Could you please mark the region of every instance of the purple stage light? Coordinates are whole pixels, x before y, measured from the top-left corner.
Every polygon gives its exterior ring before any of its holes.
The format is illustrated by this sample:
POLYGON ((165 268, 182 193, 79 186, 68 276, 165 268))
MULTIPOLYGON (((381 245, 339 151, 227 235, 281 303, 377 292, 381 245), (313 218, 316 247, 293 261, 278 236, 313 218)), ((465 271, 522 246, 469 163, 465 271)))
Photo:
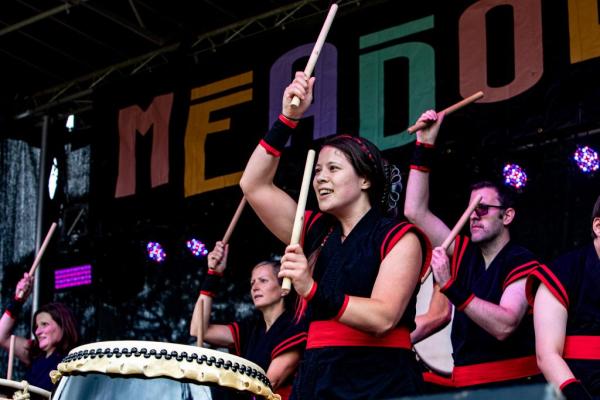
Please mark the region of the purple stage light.
POLYGON ((186 244, 187 247, 194 256, 199 257, 203 257, 207 255, 208 251, 205 246, 204 243, 197 239, 194 238, 187 241, 186 244))
POLYGON ((158 263, 160 263, 164 262, 167 256, 167 255, 163 248, 161 244, 157 242, 148 242, 147 247, 147 254, 149 259, 158 263))
POLYGON ((92 268, 90 264, 55 270, 54 274, 55 282, 55 289, 60 289, 85 285, 90 285, 92 282, 92 268))
POLYGON ((525 187, 527 183, 527 175, 524 169, 519 166, 520 165, 508 163, 504 167, 503 171, 504 183, 516 189, 521 189, 525 187))
POLYGON ((596 172, 600 167, 600 162, 598 152, 592 148, 588 146, 579 146, 572 157, 581 171, 586 174, 590 174, 596 172))

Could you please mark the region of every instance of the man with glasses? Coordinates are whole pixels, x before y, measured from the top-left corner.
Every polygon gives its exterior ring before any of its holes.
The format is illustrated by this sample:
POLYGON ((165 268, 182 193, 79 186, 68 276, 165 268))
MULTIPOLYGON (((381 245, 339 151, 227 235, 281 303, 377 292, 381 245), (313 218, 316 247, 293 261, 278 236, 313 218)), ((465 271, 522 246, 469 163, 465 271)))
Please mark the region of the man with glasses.
MULTIPOLYGON (((488 182, 481 182, 471 187, 470 202, 481 194, 482 200, 470 217, 470 238, 458 236, 446 253, 440 246, 450 233, 448 226, 429 210, 429 175, 435 150, 435 142, 444 115, 427 110, 418 120, 428 122, 428 127, 417 132, 417 142, 408 181, 404 213, 409 220, 419 226, 430 237, 434 250, 431 265, 435 280, 441 291, 455 307, 451 336, 453 351, 454 367, 451 378, 443 378, 431 373, 425 373, 425 380, 433 384, 457 388, 469 388, 531 382, 533 375, 537 381, 541 376, 536 364, 532 318, 525 294, 525 278, 538 264, 532 253, 511 241, 509 228, 516 214, 512 197, 505 187, 488 182)), ((431 301, 447 301, 437 292, 431 301)))
POLYGON ((535 297, 534 310, 534 317, 538 363, 547 380, 561 389, 567 400, 594 399, 600 398, 600 225, 600 195, 594 205, 591 221, 593 241, 584 246, 558 258, 550 267, 540 266, 527 279, 527 294, 531 303, 535 297))

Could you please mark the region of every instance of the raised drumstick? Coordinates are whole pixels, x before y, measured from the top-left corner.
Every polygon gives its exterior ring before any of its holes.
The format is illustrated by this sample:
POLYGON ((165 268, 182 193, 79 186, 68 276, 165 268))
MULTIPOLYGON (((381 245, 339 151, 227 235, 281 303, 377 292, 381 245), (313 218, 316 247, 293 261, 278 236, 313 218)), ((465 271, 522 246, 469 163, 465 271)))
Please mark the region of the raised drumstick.
MULTIPOLYGON (((31 267, 29 273, 30 278, 34 274, 39 264, 44 253, 57 226, 56 222, 53 222, 41 246, 31 267)), ((17 298, 21 299, 24 293, 21 289, 17 294, 17 298)))
POLYGON ((199 347, 203 347, 204 329, 204 301, 201 297, 201 299, 199 299, 200 304, 199 307, 199 320, 200 322, 198 326, 197 335, 197 346, 199 347))
MULTIPOLYGON (((293 227, 290 245, 297 244, 299 243, 304 221, 304 215, 309 189, 310 188, 312 171, 316 152, 312 149, 308 151, 299 197, 293 226, 293 227)), ((283 279, 282 288, 284 294, 287 294, 291 288, 291 280, 287 277, 283 279)))
POLYGON ((15 345, 15 335, 11 335, 10 340, 9 355, 7 371, 7 380, 12 380, 13 368, 14 357, 15 345))
MULTIPOLYGON (((322 27, 306 66, 304 72, 307 78, 311 76, 312 73, 325 41, 330 28, 338 8, 338 4, 332 4, 329 11, 325 21, 322 27)), ((300 100, 298 97, 294 96, 291 102, 292 107, 296 107, 300 104, 300 100)))
POLYGON ((230 223, 226 231, 222 240, 224 244, 228 243, 229 240, 237 223, 246 204, 246 198, 244 197, 243 196, 230 223))
MULTIPOLYGON (((478 195, 469 205, 458 221, 444 241, 441 246, 446 252, 450 246, 453 242, 460 231, 466 223, 472 213, 482 200, 482 196, 478 195)), ((421 280, 421 283, 425 281, 431 272, 431 268, 429 265, 421 280)))
MULTIPOLYGON (((484 96, 483 92, 480 91, 450 106, 442 111, 444 113, 447 115, 467 105, 476 101, 484 96)), ((417 122, 416 124, 408 128, 408 132, 412 134, 413 133, 430 125, 426 122, 417 122)))

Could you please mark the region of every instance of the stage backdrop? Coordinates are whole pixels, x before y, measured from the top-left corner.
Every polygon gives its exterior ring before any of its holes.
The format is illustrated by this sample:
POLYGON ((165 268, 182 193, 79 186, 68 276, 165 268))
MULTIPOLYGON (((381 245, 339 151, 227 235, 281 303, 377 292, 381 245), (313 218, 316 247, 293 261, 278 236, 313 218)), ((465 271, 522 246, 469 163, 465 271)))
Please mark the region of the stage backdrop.
MULTIPOLYGON (((520 239, 547 258, 588 237, 588 216, 594 196, 598 194, 598 179, 579 176, 568 158, 577 143, 599 144, 595 133, 600 117, 600 30, 597 1, 485 0, 469 1, 378 2, 373 5, 349 6, 340 9, 316 67, 315 100, 283 158, 277 180, 291 195, 297 195, 306 151, 336 132, 350 133, 373 140, 405 175, 414 137, 405 131, 427 108, 442 109, 481 89, 486 97, 446 119, 440 138, 441 159, 432 175, 432 208, 452 225, 467 202, 469 182, 482 177, 496 177, 505 161, 519 162, 530 173, 529 185, 523 193, 525 207, 517 222, 520 239)), ((134 301, 148 313, 172 295, 179 299, 157 316, 157 330, 131 328, 121 336, 154 336, 180 341, 187 337, 185 322, 192 310, 205 262, 186 256, 183 243, 194 234, 211 248, 222 235, 242 196, 238 184, 248 157, 279 112, 282 92, 296 70, 303 69, 324 16, 246 39, 191 58, 185 46, 162 68, 96 89, 95 98, 95 132, 92 147, 91 222, 96 242, 92 256, 97 273, 96 281, 113 291, 113 302, 134 301), (170 261, 160 266, 143 262, 143 246, 147 240, 163 240, 170 261), (177 318, 176 327, 163 325, 163 318, 177 318), (182 329, 176 334, 164 335, 170 329, 182 329)), ((283 249, 247 208, 233 237, 228 282, 236 283, 234 299, 243 299, 251 264, 283 249)))

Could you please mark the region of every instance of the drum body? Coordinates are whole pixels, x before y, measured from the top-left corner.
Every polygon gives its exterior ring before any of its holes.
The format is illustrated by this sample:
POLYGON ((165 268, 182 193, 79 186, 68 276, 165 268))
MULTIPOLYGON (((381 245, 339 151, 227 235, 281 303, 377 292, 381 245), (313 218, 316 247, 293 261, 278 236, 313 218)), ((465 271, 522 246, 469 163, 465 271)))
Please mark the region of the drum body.
POLYGON ((89 344, 75 348, 69 354, 57 367, 61 377, 52 400, 97 399, 116 400, 173 399, 202 400, 264 399, 273 400, 280 398, 273 393, 265 373, 259 366, 240 357, 217 351, 191 346, 167 343, 138 341, 114 341, 89 344))
MULTIPOLYGON (((453 368, 452 345, 450 336, 451 332, 452 321, 450 321, 446 327, 413 346, 421 363, 428 369, 438 374, 446 376, 450 376, 453 368)), ((421 286, 417 297, 416 314, 419 315, 427 312, 433 293, 433 274, 429 274, 429 277, 425 280, 421 286)), ((455 317, 453 312, 452 318, 455 317)))
POLYGON ((45 400, 50 399, 50 392, 35 386, 29 385, 26 381, 18 382, 4 379, 0 379, 0 400, 18 398, 25 398, 21 396, 28 395, 30 400, 45 400))

